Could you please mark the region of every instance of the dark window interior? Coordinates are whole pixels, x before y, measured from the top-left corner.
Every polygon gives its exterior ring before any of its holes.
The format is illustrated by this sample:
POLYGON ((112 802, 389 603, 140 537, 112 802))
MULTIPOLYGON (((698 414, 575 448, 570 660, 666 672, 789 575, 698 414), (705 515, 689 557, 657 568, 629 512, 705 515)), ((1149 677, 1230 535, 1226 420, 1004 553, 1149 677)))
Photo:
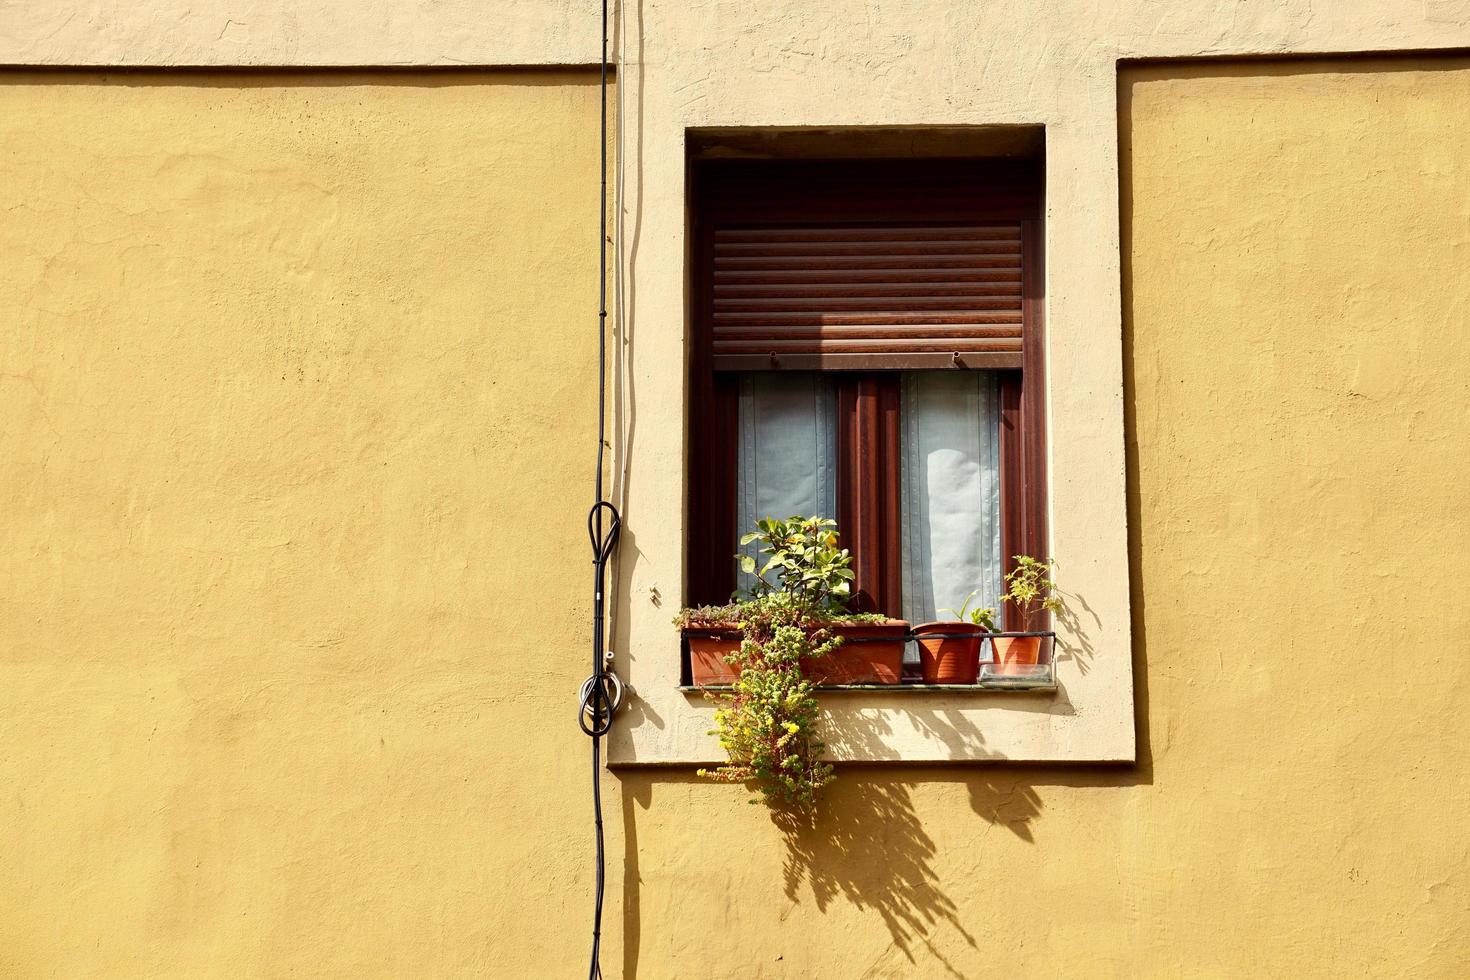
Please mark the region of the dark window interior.
POLYGON ((687 602, 722 603, 736 587, 736 526, 741 377, 751 372, 820 371, 829 375, 835 406, 836 515, 854 560, 858 609, 898 615, 904 597, 901 547, 902 371, 991 371, 998 382, 999 534, 1002 561, 1009 571, 1011 555, 1046 554, 1042 310, 1041 169, 1037 160, 943 158, 847 160, 691 160, 692 300, 691 318, 687 602))

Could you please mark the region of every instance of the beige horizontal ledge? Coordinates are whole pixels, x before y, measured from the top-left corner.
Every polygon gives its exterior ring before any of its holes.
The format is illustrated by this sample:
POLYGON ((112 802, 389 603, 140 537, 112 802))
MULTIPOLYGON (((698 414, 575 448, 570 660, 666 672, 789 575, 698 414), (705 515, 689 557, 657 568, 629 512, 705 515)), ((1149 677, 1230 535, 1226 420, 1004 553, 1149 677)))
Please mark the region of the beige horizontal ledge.
MULTIPOLYGON (((1010 690, 966 685, 871 685, 819 689, 825 757, 832 762, 885 764, 1130 763, 1135 759, 1133 707, 1125 689, 1092 709, 1079 711, 1074 699, 1080 679, 1068 673, 1055 689, 1010 690)), ((703 694, 719 692, 690 685, 642 688, 636 682, 608 737, 608 767, 707 766, 724 762, 724 753, 713 734, 716 703, 703 694), (639 694, 640 689, 655 692, 649 700, 639 694)))
MULTIPOLYGON (((920 683, 827 685, 816 686, 815 691, 822 693, 898 694, 991 694, 995 693, 1010 694, 1046 694, 1055 693, 1057 687, 1055 683, 1041 684, 1019 684, 1012 682, 987 684, 924 684, 920 683)), ((678 690, 687 694, 714 693, 725 693, 734 689, 729 685, 715 686, 679 685, 678 690)))

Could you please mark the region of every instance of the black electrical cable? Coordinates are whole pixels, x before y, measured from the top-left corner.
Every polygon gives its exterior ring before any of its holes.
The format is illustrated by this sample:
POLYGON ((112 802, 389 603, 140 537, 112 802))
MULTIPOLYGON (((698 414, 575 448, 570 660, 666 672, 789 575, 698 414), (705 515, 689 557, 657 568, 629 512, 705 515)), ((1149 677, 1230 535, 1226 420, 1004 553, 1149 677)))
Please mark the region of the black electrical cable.
POLYGON ((593 647, 594 671, 582 687, 579 721, 581 728, 592 740, 592 785, 596 855, 594 921, 588 980, 600 980, 600 937, 605 885, 605 852, 600 780, 601 768, 600 740, 610 730, 613 717, 622 696, 622 687, 616 676, 606 669, 604 658, 604 586, 606 565, 616 547, 622 522, 615 506, 607 501, 599 500, 588 513, 588 530, 594 557, 593 647))
POLYGON ((622 685, 606 664, 604 595, 607 565, 615 551, 622 523, 616 505, 604 499, 603 475, 606 440, 606 356, 607 282, 608 110, 607 106, 609 22, 608 0, 602 0, 602 42, 600 68, 600 179, 599 208, 598 423, 595 480, 595 502, 588 513, 587 526, 593 555, 594 585, 592 636, 593 673, 582 686, 579 710, 579 725, 592 741, 592 785, 596 857, 594 918, 588 980, 600 980, 600 938, 605 886, 605 852, 600 780, 601 772, 601 738, 608 733, 622 695, 622 685))

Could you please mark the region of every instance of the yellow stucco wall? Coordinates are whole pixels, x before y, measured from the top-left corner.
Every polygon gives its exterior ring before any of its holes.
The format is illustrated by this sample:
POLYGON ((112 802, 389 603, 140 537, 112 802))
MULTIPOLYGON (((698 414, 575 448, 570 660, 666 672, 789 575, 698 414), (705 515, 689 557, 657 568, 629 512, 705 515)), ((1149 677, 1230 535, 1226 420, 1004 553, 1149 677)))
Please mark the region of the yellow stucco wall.
POLYGON ((0 460, 0 977, 555 976, 580 969, 591 875, 584 860, 587 750, 569 703, 586 669, 587 568, 582 514, 589 499, 595 375, 596 84, 589 74, 382 76, 6 76, 0 86, 0 460))
MULTIPOLYGON (((586 748, 569 706, 585 662, 587 465, 591 432, 596 93, 586 75, 381 76, 11 77, 0 88, 0 323, 0 746, 0 976, 566 976, 580 973, 591 897, 586 748)), ((733 789, 660 769, 609 774, 609 977, 1181 976, 1464 976, 1470 969, 1465 690, 1467 524, 1455 506, 1465 479, 1470 227, 1470 64, 1355 62, 1129 69, 1121 84, 1130 527, 1139 767, 847 768, 818 828, 787 833, 733 789), (1237 632, 1265 618, 1296 626, 1279 642, 1237 632)))

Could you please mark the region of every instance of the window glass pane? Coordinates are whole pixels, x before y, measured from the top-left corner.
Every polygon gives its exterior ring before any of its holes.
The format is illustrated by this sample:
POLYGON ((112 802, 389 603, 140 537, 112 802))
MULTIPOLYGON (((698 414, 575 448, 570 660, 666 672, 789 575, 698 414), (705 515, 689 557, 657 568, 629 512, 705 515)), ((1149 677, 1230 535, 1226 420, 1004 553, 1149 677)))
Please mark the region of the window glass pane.
MULTIPOLYGON (((745 374, 741 379, 739 418, 737 533, 742 535, 753 529, 760 517, 836 516, 836 392, 830 380, 815 373, 761 373, 745 374)), ((747 589, 754 581, 753 576, 738 574, 738 588, 747 589)), ((753 543, 739 550, 755 556, 758 547, 753 543)))
POLYGON ((999 609, 1002 569, 1000 550, 999 407, 998 384, 994 371, 949 371, 945 372, 905 372, 902 382, 901 411, 904 617, 916 624, 936 619, 940 608, 958 609, 972 590, 979 590, 974 602, 999 609))

